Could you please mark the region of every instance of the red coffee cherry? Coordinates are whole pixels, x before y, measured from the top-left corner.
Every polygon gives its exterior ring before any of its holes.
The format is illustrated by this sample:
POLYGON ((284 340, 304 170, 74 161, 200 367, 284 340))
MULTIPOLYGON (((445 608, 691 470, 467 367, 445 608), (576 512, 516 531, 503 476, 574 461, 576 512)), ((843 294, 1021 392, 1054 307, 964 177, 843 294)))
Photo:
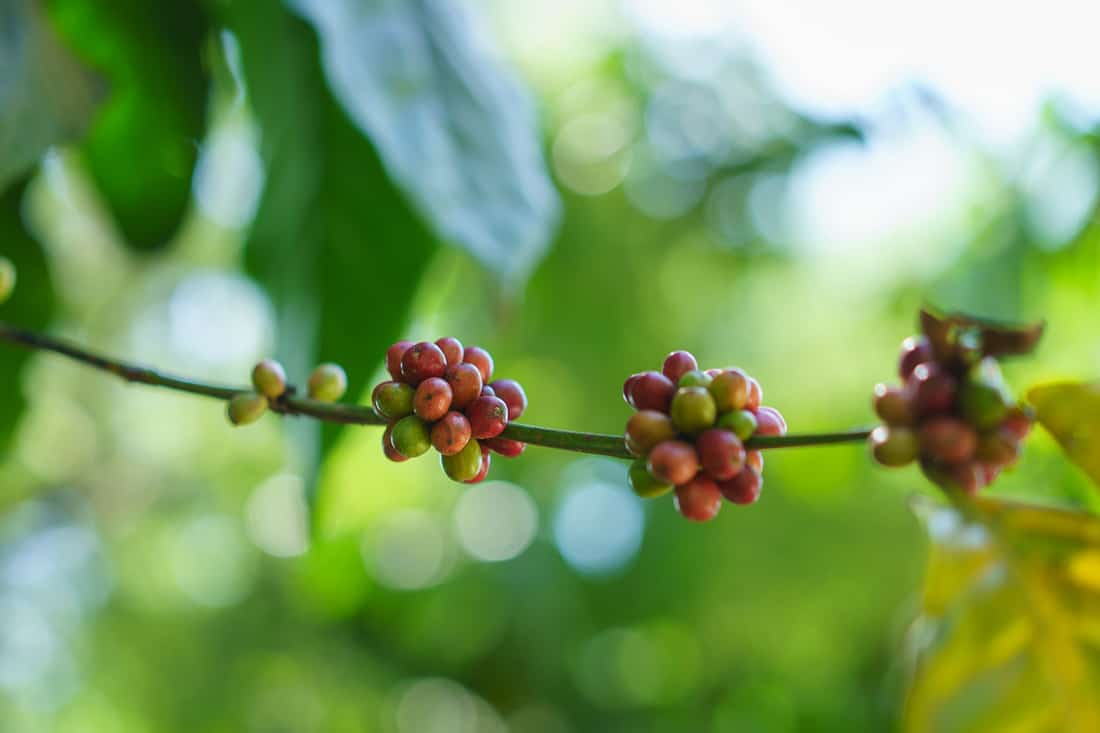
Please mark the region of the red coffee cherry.
POLYGON ((642 455, 648 452, 659 443, 676 438, 676 432, 673 427, 670 419, 666 414, 652 410, 642 410, 631 415, 626 426, 625 440, 628 448, 637 455, 642 455))
POLYGON ((392 436, 393 424, 386 426, 382 436, 382 446, 385 457, 391 461, 396 462, 403 462, 410 459, 397 451, 392 442, 392 436))
POLYGON ((513 421, 521 417, 528 404, 527 397, 522 387, 517 381, 510 379, 499 379, 493 381, 490 385, 496 396, 500 397, 508 406, 508 421, 513 421))
POLYGON ((451 408, 453 397, 453 390, 445 379, 437 377, 432 377, 422 381, 416 389, 413 399, 413 410, 417 416, 428 422, 433 422, 443 417, 451 408))
POLYGON ((483 384, 488 384, 491 379, 494 366, 492 358, 488 351, 479 347, 473 346, 465 349, 463 357, 463 362, 475 365, 481 373, 483 384))
POLYGON ((877 415, 886 423, 890 425, 911 425, 914 421, 913 411, 908 394, 904 389, 879 383, 875 386, 874 391, 873 407, 877 415))
POLYGON ((749 385, 748 398, 744 408, 754 412, 760 406, 762 399, 762 389, 759 383, 755 378, 749 377, 749 385))
POLYGON ((750 467, 746 467, 730 480, 718 482, 718 487, 721 493, 726 499, 735 504, 744 505, 753 503, 758 499, 762 489, 762 481, 761 474, 756 470, 750 467))
POLYGON ((899 376, 904 381, 908 380, 918 365, 934 361, 934 357, 930 343, 925 336, 906 338, 902 343, 899 361, 899 376))
POLYGON ((479 471, 474 477, 464 481, 464 483, 471 484, 479 483, 485 479, 491 467, 491 455, 488 448, 481 446, 481 461, 479 471))
POLYGON ((464 409, 482 393, 482 380, 480 372, 477 367, 471 364, 458 364, 446 367, 445 378, 452 390, 452 408, 458 410, 464 409))
POLYGON ((661 373, 653 371, 649 371, 641 374, 633 384, 630 402, 639 410, 654 410, 667 413, 674 393, 676 389, 674 383, 661 373))
POLYGON ((508 408, 503 400, 495 396, 481 396, 472 402, 466 410, 466 414, 471 424, 473 437, 478 440, 496 437, 503 431, 507 424, 508 408))
POLYGON ((453 455, 461 451, 471 439, 472 430, 471 425, 466 416, 459 412, 451 411, 445 415, 432 427, 430 435, 432 444, 442 455, 453 455))
POLYGON ((678 511, 687 519, 698 522, 704 522, 713 519, 720 510, 722 494, 713 480, 705 476, 695 476, 690 482, 676 486, 675 499, 675 504, 678 511))
POLYGON ((698 438, 696 444, 700 463, 704 471, 717 481, 722 481, 730 479, 737 475, 744 467, 746 452, 740 439, 731 431, 720 429, 705 430, 698 438))
POLYGON ((654 477, 662 482, 677 485, 683 484, 691 480, 699 470, 699 463, 697 454, 693 446, 685 442, 676 440, 669 440, 658 444, 650 452, 647 461, 647 468, 654 477))
POLYGON ((386 360, 387 370, 393 379, 399 381, 403 380, 401 369, 401 362, 406 351, 413 345, 413 341, 402 340, 391 345, 387 351, 386 360))
POLYGON ((445 337, 437 340, 435 343, 443 352, 445 356, 447 365, 456 365, 463 362, 464 351, 463 346, 457 338, 451 337, 445 337))
POLYGON ((745 465, 758 473, 762 474, 764 463, 764 458, 762 452, 759 450, 750 450, 746 452, 746 458, 745 465))
POLYGON ((1026 438, 1030 431, 1032 424, 1030 417, 1019 407, 1014 407, 1009 409, 1009 413, 1000 425, 1019 441, 1021 441, 1026 438))
POLYGON ((505 457, 509 458, 518 456, 524 452, 527 444, 526 443, 505 438, 499 437, 487 439, 482 442, 483 446, 505 457))
POLYGON ((417 386, 426 379, 434 377, 443 377, 446 369, 446 358, 442 350, 434 344, 429 342, 419 342, 410 347, 403 356, 401 362, 401 381, 417 386))
POLYGON ((480 396, 495 396, 496 394, 495 390, 489 385, 484 385, 480 391, 480 396))
POLYGON ((678 383, 680 379, 685 373, 698 369, 698 364, 696 359, 690 352, 684 351, 673 351, 666 358, 663 364, 662 372, 672 383, 678 383))
POLYGON ((785 420, 776 408, 765 406, 761 406, 755 410, 754 414, 757 421, 756 435, 765 436, 780 436, 786 434, 787 430, 787 426, 785 420))
POLYGON ((957 393, 957 383, 954 377, 943 371, 936 363, 925 363, 917 366, 910 375, 907 387, 916 415, 920 417, 950 412, 954 406, 957 393))
POLYGON ((938 463, 951 464, 960 464, 968 461, 974 456, 977 445, 977 435, 972 427, 958 418, 942 416, 937 416, 928 419, 921 424, 918 432, 922 455, 938 463))
POLYGON ((622 393, 624 400, 630 407, 635 407, 632 396, 633 386, 642 375, 640 372, 632 375, 625 380, 623 386, 622 393))
POLYGON ((1019 456, 1020 444, 1013 431, 1004 425, 992 431, 981 435, 978 442, 975 454, 980 461, 999 467, 1011 465, 1015 463, 1019 456))

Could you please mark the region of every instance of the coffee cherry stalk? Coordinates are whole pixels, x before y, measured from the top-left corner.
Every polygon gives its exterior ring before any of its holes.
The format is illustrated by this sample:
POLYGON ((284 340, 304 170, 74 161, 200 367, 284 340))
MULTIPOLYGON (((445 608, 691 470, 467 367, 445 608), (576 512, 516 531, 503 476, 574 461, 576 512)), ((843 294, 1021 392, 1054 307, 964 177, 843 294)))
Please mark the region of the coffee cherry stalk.
MULTIPOLYGON (((349 384, 344 368, 334 363, 319 364, 307 378, 305 395, 300 395, 281 364, 268 358, 255 365, 248 388, 219 385, 178 376, 97 354, 68 341, 0 322, 0 340, 25 348, 55 353, 128 381, 223 400, 232 425, 253 424, 267 412, 340 424, 383 426, 382 451, 389 460, 403 462, 436 449, 444 473, 457 482, 476 483, 488 476, 492 453, 509 458, 522 454, 528 444, 569 451, 633 460, 627 475, 636 494, 647 499, 675 492, 675 506, 685 518, 703 522, 717 515, 723 500, 750 505, 761 495, 764 450, 869 441, 874 459, 891 468, 917 461, 928 478, 952 494, 972 495, 1014 464, 1033 420, 1028 408, 1014 403, 1001 377, 996 358, 1031 352, 1043 327, 1013 328, 956 315, 944 317, 921 311, 922 334, 904 342, 900 364, 901 386, 877 385, 873 407, 884 423, 873 430, 858 429, 829 433, 788 435, 786 422, 777 409, 763 405, 761 383, 737 367, 700 370, 694 356, 685 350, 670 353, 659 370, 633 374, 624 383, 623 396, 634 409, 621 436, 554 429, 515 422, 528 407, 523 386, 511 379, 493 379, 494 361, 487 350, 446 337, 433 342, 398 341, 384 356, 390 379, 374 386, 371 407, 340 402, 349 384)), ((12 295, 16 280, 15 268, 0 256, 0 303, 12 295)))

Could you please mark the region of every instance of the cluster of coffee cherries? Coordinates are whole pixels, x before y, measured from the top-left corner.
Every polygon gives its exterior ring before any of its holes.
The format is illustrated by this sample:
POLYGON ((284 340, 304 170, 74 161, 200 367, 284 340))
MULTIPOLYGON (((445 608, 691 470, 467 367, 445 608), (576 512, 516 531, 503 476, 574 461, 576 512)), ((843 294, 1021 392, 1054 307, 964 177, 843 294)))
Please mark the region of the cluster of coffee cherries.
POLYGON ((492 380, 493 360, 488 351, 477 346, 464 347, 457 338, 446 337, 433 342, 398 341, 388 349, 385 362, 392 380, 379 383, 372 392, 373 409, 389 422, 382 437, 383 452, 391 460, 399 462, 422 455, 433 446, 441 455, 442 467, 447 476, 456 481, 470 483, 482 481, 489 471, 492 451, 507 457, 519 456, 526 447, 525 443, 500 437, 508 422, 519 418, 527 407, 527 398, 521 385, 513 379, 492 380))
MULTIPOLYGON (((295 388, 288 386, 286 370, 281 363, 272 359, 265 359, 256 364, 251 373, 253 391, 239 393, 230 399, 227 406, 227 417, 233 425, 245 425, 256 421, 274 404, 295 388)), ((346 393, 348 382, 346 373, 340 365, 333 363, 324 363, 317 366, 310 374, 307 384, 307 394, 312 399, 328 402, 336 402, 346 393)))
POLYGON ((786 421, 776 409, 761 405, 762 391, 758 382, 738 367, 700 371, 695 357, 685 350, 669 353, 660 372, 650 371, 630 376, 623 385, 623 397, 636 411, 627 422, 624 441, 629 452, 637 457, 628 474, 633 490, 644 499, 663 495, 675 489, 675 503, 682 516, 695 521, 708 521, 718 513, 723 497, 737 504, 750 504, 758 498, 762 487, 763 457, 759 451, 745 449, 744 442, 754 435, 771 436, 786 434, 786 421))
POLYGON ((1031 418, 1028 412, 1014 403, 1003 382, 997 362, 990 356, 980 360, 980 353, 971 349, 971 358, 961 358, 959 353, 937 354, 927 336, 906 338, 902 345, 899 364, 902 386, 876 385, 874 395, 874 410, 885 423, 872 432, 869 440, 874 459, 885 466, 900 467, 917 460, 924 474, 939 486, 972 494, 991 483, 1004 469, 1013 466, 1019 457, 1021 443, 1031 428, 1031 418))

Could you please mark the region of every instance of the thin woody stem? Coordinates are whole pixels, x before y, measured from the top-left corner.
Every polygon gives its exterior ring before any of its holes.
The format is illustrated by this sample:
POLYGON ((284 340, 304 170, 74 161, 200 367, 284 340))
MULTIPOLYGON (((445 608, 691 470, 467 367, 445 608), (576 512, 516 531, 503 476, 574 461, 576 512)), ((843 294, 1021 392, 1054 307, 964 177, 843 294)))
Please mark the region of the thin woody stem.
MULTIPOLYGON (((33 350, 53 352, 100 370, 113 374, 127 381, 228 401, 237 394, 251 391, 251 387, 237 387, 213 384, 176 376, 143 366, 128 363, 93 353, 68 341, 0 322, 0 340, 33 350)), ((634 458, 626 449, 621 435, 589 433, 510 423, 502 433, 503 437, 535 445, 569 451, 627 459, 634 458)), ((384 426, 389 422, 370 407, 343 403, 322 402, 288 393, 271 404, 272 411, 285 415, 304 416, 331 423, 384 426)), ((752 437, 744 445, 749 449, 768 449, 859 442, 866 439, 870 432, 864 428, 849 431, 815 434, 752 437)))

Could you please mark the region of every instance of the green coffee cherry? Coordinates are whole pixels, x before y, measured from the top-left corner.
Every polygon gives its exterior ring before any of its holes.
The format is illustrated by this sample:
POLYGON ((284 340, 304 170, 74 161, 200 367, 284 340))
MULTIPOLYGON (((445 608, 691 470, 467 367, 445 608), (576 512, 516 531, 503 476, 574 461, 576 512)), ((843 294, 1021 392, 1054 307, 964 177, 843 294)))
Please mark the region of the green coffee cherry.
POLYGON ((700 370, 691 370, 683 374, 678 381, 677 387, 708 387, 714 379, 711 376, 700 370))
POLYGON ((714 425, 717 415, 717 409, 713 398, 704 386, 681 387, 673 397, 670 408, 670 416, 674 427, 680 432, 691 434, 697 433, 714 425))
POLYGON ((343 368, 337 364, 331 363, 324 363, 317 366, 310 375, 308 382, 308 394, 311 398, 322 401, 337 401, 343 396, 347 388, 347 377, 343 368))
POLYGON ((455 481, 464 482, 476 477, 480 471, 482 463, 482 452, 480 444, 477 440, 470 440, 461 451, 452 455, 441 455, 441 466, 448 477, 455 481))
POLYGON ((251 373, 252 383, 258 393, 262 394, 270 400, 278 398, 285 392, 287 384, 286 372, 280 363, 272 359, 266 359, 256 364, 251 373))
POLYGON ((394 381, 386 381, 377 385, 372 394, 372 403, 376 412, 390 420, 397 420, 413 413, 413 401, 416 390, 411 385, 394 381))
POLYGON ((634 492, 641 498, 654 498, 672 491, 673 485, 658 480, 649 473, 646 458, 639 458, 632 463, 628 473, 630 484, 634 492))
POLYGON ((999 424, 1007 415, 1010 407, 1000 390, 989 384, 979 381, 966 381, 961 387, 959 397, 962 414, 969 422, 980 430, 989 429, 999 424))
POLYGON ((429 429, 426 423, 414 415, 410 415, 401 419, 394 424, 391 434, 391 441, 395 449, 402 455, 408 458, 415 458, 425 453, 431 446, 429 429))
POLYGON ((908 428, 896 426, 878 426, 872 432, 869 440, 873 457, 876 461, 885 466, 898 467, 906 465, 917 458, 920 446, 916 433, 908 428))
POLYGON ((757 419, 753 413, 747 410, 736 410, 722 414, 717 421, 717 427, 725 428, 733 432, 742 441, 746 440, 754 434, 758 425, 757 419))
POLYGON ((259 419, 268 408, 268 401, 265 396, 253 392, 239 393, 230 399, 227 406, 227 415, 230 422, 238 426, 252 423, 259 419))
POLYGON ((7 257, 0 257, 0 303, 6 302, 11 295, 15 287, 17 276, 16 269, 13 263, 7 257))

